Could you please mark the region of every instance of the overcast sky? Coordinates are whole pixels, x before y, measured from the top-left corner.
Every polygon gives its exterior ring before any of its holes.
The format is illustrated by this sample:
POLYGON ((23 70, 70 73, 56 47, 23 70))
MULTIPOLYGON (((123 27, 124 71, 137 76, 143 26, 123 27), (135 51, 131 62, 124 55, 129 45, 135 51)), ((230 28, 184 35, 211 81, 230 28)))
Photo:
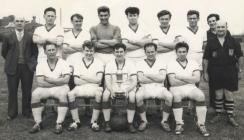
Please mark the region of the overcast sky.
POLYGON ((2 6, 0 10, 0 17, 7 16, 11 14, 16 15, 21 15, 25 16, 27 20, 30 20, 32 16, 36 16, 38 21, 39 22, 44 23, 43 16, 43 12, 45 8, 51 6, 57 9, 57 18, 56 23, 60 24, 64 27, 71 27, 70 20, 70 16, 74 13, 81 13, 84 17, 84 23, 83 28, 88 29, 99 22, 97 15, 97 7, 104 5, 109 6, 111 10, 111 16, 110 20, 112 24, 119 25, 120 27, 127 26, 128 22, 124 13, 125 8, 129 6, 136 6, 140 8, 141 12, 139 22, 145 25, 150 29, 152 27, 158 26, 158 21, 156 15, 159 11, 165 9, 169 10, 173 14, 171 22, 172 26, 183 27, 187 26, 186 14, 189 9, 200 10, 200 21, 199 26, 205 29, 209 28, 208 27, 206 21, 207 15, 211 13, 216 13, 220 14, 221 18, 228 21, 229 29, 233 34, 239 34, 244 33, 244 0, 0 0, 2 6), (62 12, 60 13, 60 8, 62 12))

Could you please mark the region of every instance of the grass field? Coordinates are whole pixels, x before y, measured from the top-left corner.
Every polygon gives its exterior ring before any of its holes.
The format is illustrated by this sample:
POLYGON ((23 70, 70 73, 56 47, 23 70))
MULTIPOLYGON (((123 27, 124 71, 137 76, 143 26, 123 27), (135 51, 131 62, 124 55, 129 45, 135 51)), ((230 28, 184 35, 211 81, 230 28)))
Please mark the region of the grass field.
MULTIPOLYGON (((34 123, 33 119, 26 119, 20 115, 15 119, 11 121, 6 121, 7 113, 7 96, 8 94, 7 89, 6 78, 3 69, 4 62, 2 57, 0 57, 0 87, 1 85, 0 96, 0 140, 65 140, 69 139, 76 140, 97 140, 95 139, 104 140, 125 140, 123 139, 132 140, 156 140, 160 139, 169 140, 199 140, 203 139, 216 140, 244 140, 244 94, 243 96, 244 88, 244 80, 240 80, 240 86, 239 91, 235 93, 236 108, 235 112, 237 116, 236 118, 240 125, 240 128, 234 128, 228 124, 225 118, 220 122, 216 124, 211 124, 207 121, 213 116, 212 112, 207 114, 207 120, 206 124, 211 136, 207 138, 203 138, 196 130, 192 116, 184 115, 185 125, 185 131, 181 136, 176 136, 173 132, 169 133, 166 133, 160 129, 159 125, 160 119, 159 114, 156 114, 156 110, 152 110, 152 115, 148 119, 150 123, 150 128, 143 132, 139 132, 135 134, 131 134, 127 132, 113 132, 109 134, 102 131, 95 133, 89 128, 89 124, 90 118, 85 116, 84 116, 82 107, 80 112, 81 112, 82 127, 78 131, 74 132, 69 132, 65 130, 61 135, 57 135, 52 132, 55 126, 56 117, 54 113, 50 112, 43 118, 44 126, 44 130, 36 134, 29 134, 28 131, 34 123)), ((204 91, 207 97, 208 90, 206 83, 202 82, 200 86, 204 91)), ((71 122, 71 118, 67 117, 65 121, 64 127, 67 128, 68 124, 71 122)), ((19 89, 19 109, 21 109, 21 92, 19 89)), ((244 77, 244 73, 242 73, 242 77, 244 77)), ((19 110, 19 114, 21 114, 21 110, 19 110)), ((242 67, 244 66, 242 63, 242 67)), ((243 43, 242 46, 244 47, 243 43)))

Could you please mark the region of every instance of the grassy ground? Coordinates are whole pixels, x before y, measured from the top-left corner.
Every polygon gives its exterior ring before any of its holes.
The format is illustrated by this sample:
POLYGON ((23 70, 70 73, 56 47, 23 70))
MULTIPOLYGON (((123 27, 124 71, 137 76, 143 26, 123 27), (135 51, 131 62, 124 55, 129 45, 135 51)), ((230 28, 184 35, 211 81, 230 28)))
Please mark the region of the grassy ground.
MULTIPOLYGON (((225 118, 220 122, 216 124, 212 124, 208 123, 208 120, 213 116, 212 112, 207 114, 207 124, 206 122, 207 127, 211 134, 210 138, 203 138, 196 130, 192 116, 184 115, 185 125, 185 131, 183 135, 177 136, 172 132, 170 133, 166 133, 160 129, 159 125, 160 119, 159 114, 156 113, 155 109, 152 109, 152 115, 148 119, 150 123, 150 128, 143 132, 139 132, 135 134, 131 134, 127 132, 113 132, 109 134, 102 131, 97 133, 92 132, 89 125, 90 118, 85 116, 83 113, 83 108, 81 108, 81 113, 82 127, 78 131, 69 133, 65 130, 61 135, 57 135, 52 132, 54 128, 55 124, 56 115, 50 111, 43 119, 45 129, 40 132, 36 134, 29 134, 28 131, 34 123, 33 119, 26 119, 20 115, 15 119, 11 121, 6 121, 7 113, 7 91, 6 78, 3 72, 3 60, 0 56, 0 86, 1 84, 0 97, 0 140, 56 140, 79 139, 94 140, 98 139, 103 140, 115 140, 113 139, 121 140, 125 139, 132 140, 155 140, 159 139, 184 140, 208 139, 215 140, 244 140, 244 95, 241 94, 244 92, 244 80, 241 80, 240 85, 239 91, 235 93, 236 108, 237 120, 240 124, 240 128, 234 128, 227 123, 225 118)), ((201 87, 204 91, 207 97, 208 90, 207 84, 202 82, 201 87)), ((67 128, 68 124, 71 122, 71 118, 67 117, 65 121, 64 127, 67 128)), ((19 108, 21 108, 21 92, 19 89, 19 108)), ((244 77, 244 74, 241 76, 244 77)), ((20 112, 19 114, 21 114, 21 109, 20 112)))

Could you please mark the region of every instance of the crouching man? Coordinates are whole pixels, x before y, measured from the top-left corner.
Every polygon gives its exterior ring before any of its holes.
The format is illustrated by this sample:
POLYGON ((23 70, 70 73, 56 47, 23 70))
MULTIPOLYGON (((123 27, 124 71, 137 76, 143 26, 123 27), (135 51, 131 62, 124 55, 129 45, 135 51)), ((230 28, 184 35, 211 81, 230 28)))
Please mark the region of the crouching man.
POLYGON ((170 62, 167 67, 167 71, 169 78, 170 86, 170 91, 173 95, 173 111, 176 123, 175 134, 179 135, 180 134, 184 131, 183 126, 184 123, 182 119, 183 112, 182 103, 182 99, 187 98, 195 101, 196 108, 197 124, 198 129, 203 136, 209 136, 209 134, 205 126, 205 122, 207 109, 205 103, 205 98, 204 94, 200 89, 196 87, 195 83, 199 82, 200 80, 200 71, 199 66, 196 61, 192 60, 188 60, 186 57, 188 53, 189 48, 188 44, 180 42, 181 43, 177 43, 175 48, 176 50, 177 59, 170 62))
POLYGON ((65 61, 60 58, 57 57, 57 45, 53 44, 48 44, 44 45, 44 51, 47 56, 47 60, 42 62, 38 63, 36 70, 37 83, 37 87, 32 94, 32 108, 33 116, 35 121, 35 125, 33 127, 30 131, 30 133, 35 133, 41 130, 42 126, 42 112, 44 108, 41 102, 42 99, 46 99, 51 97, 59 100, 59 102, 57 110, 58 116, 56 122, 56 127, 54 133, 58 134, 62 133, 62 124, 65 118, 66 113, 68 109, 67 104, 67 95, 69 91, 68 83, 70 76, 70 70, 69 66, 65 61))
POLYGON ((76 87, 71 91, 68 94, 70 105, 69 105, 73 121, 68 128, 69 131, 73 131, 79 128, 80 126, 80 122, 77 105, 75 101, 76 97, 85 97, 83 98, 95 97, 95 101, 93 105, 93 112, 91 122, 91 127, 93 131, 99 131, 100 129, 99 124, 98 126, 97 122, 101 108, 101 100, 103 89, 100 85, 104 71, 104 67, 102 62, 94 57, 94 55, 95 49, 93 44, 89 41, 83 44, 83 47, 84 57, 80 58, 78 62, 74 65, 74 80, 76 87))
POLYGON ((156 57, 157 51, 157 45, 153 43, 148 43, 146 44, 145 44, 144 48, 147 58, 139 62, 137 68, 138 66, 138 79, 140 83, 141 87, 139 89, 136 94, 136 96, 138 111, 140 115, 142 122, 139 127, 138 130, 140 131, 144 131, 148 125, 147 119, 146 117, 146 113, 143 100, 148 99, 154 99, 165 100, 164 112, 163 110, 161 125, 162 129, 168 132, 171 131, 171 130, 167 121, 171 110, 173 96, 172 95, 164 86, 164 81, 166 77, 166 65, 162 64, 156 57))

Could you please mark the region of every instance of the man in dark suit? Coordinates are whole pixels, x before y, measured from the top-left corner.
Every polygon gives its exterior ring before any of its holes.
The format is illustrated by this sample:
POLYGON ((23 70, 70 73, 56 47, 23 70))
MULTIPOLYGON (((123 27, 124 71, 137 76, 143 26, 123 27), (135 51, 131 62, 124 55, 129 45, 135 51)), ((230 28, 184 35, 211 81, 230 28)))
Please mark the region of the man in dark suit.
POLYGON ((15 30, 7 35, 6 36, 3 42, 2 51, 2 55, 5 60, 5 66, 4 70, 7 76, 7 81, 9 94, 8 101, 8 115, 7 119, 10 120, 15 118, 18 114, 18 100, 17 96, 19 81, 21 81, 22 95, 22 112, 23 116, 30 117, 31 113, 31 93, 33 78, 34 71, 37 63, 37 59, 38 51, 37 46, 33 43, 32 38, 32 34, 28 33, 29 32, 24 31, 25 23, 25 19, 22 17, 17 17, 14 22, 15 24, 15 30))

